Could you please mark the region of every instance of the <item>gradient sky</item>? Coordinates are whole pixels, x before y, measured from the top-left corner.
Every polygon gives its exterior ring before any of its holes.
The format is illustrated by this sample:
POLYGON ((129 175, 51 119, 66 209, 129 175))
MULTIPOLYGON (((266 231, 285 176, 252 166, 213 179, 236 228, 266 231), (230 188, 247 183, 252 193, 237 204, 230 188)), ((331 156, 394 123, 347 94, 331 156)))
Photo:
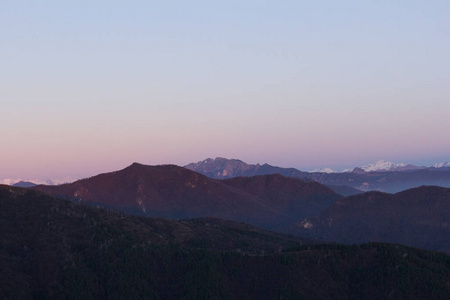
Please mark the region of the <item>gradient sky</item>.
POLYGON ((0 178, 35 178, 84 177, 123 168, 135 161, 147 164, 172 163, 182 165, 217 156, 241 159, 249 163, 263 163, 306 170, 325 166, 337 169, 371 163, 380 159, 426 165, 450 159, 450 1, 330 1, 88 1, 38 1, 0 0, 0 178))

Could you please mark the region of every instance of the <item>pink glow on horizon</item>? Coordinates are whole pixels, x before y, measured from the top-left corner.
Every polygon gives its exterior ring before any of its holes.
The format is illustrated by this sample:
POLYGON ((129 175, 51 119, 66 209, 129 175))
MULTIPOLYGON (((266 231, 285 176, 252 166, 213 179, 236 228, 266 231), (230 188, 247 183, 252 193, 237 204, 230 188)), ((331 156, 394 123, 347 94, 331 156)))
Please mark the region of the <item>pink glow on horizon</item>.
POLYGON ((9 141, 2 148, 3 163, 0 177, 6 178, 17 177, 83 177, 123 168, 135 161, 147 164, 172 163, 182 165, 217 156, 241 159, 249 163, 266 163, 287 167, 294 167, 305 170, 319 166, 345 165, 356 166, 359 162, 368 163, 379 159, 398 160, 406 163, 447 156, 450 145, 450 139, 446 139, 447 127, 446 111, 428 112, 418 112, 406 114, 361 111, 352 115, 337 111, 330 112, 311 109, 309 114, 300 115, 298 111, 275 108, 268 110, 256 107, 253 111, 214 110, 208 114, 201 111, 188 113, 165 110, 155 111, 129 111, 125 115, 121 111, 99 112, 80 112, 61 116, 52 112, 43 112, 37 115, 32 112, 25 118, 32 120, 26 128, 11 117, 9 121, 13 124, 4 137, 9 141))
POLYGON ((304 3, 300 0, 277 3, 251 1, 171 3, 140 1, 108 3, 108 8, 82 0, 72 3, 50 1, 52 5, 31 1, 26 8, 14 1, 3 2, 0 26, 10 29, 0 31, 3 58, 0 71, 0 178, 79 178, 120 169, 134 162, 154 165, 170 163, 182 165, 212 157, 237 158, 249 163, 263 163, 306 170, 320 167, 349 168, 383 159, 397 162, 427 164, 449 160, 450 96, 450 40, 445 29, 450 27, 448 3, 442 0, 431 3, 405 2, 395 4, 379 2, 356 3, 331 1, 304 3))

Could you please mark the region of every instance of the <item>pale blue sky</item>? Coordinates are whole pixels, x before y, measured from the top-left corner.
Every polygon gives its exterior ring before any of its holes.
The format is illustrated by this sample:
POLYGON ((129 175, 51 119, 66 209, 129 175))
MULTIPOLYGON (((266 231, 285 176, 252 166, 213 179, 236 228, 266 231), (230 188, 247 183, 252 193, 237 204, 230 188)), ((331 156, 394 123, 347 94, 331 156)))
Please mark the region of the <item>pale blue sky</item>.
POLYGON ((123 167, 134 161, 151 164, 168 163, 184 164, 215 156, 239 158, 250 163, 264 163, 308 169, 325 166, 339 168, 369 163, 381 159, 410 163, 425 164, 449 159, 450 97, 450 1, 127 1, 0 1, 0 132, 5 142, 0 151, 0 177, 29 176, 86 176, 123 167))

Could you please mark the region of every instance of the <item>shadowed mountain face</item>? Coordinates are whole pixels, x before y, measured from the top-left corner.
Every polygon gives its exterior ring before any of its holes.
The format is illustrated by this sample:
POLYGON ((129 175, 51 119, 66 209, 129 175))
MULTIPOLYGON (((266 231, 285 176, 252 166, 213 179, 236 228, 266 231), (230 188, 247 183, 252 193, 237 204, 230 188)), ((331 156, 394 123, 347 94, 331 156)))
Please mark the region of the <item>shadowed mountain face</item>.
POLYGON ((425 168, 411 169, 407 168, 403 171, 387 171, 367 172, 360 168, 355 168, 354 172, 339 173, 303 172, 293 168, 284 168, 272 166, 267 164, 261 165, 250 165, 236 159, 215 158, 217 159, 209 159, 196 163, 192 163, 184 167, 203 174, 212 178, 228 178, 242 176, 250 176, 270 174, 280 174, 284 176, 298 178, 309 181, 316 181, 329 187, 338 193, 344 196, 356 195, 362 191, 372 191, 374 190, 394 193, 424 185, 435 185, 450 188, 450 168, 425 168))
POLYGON ((272 175, 265 175, 250 177, 241 177, 228 179, 221 181, 225 184, 250 194, 256 197, 265 204, 275 208, 281 212, 282 217, 279 221, 281 226, 309 216, 314 216, 328 207, 340 198, 335 192, 325 186, 315 182, 307 182, 292 178, 282 176, 277 173, 272 175))
POLYGON ((273 233, 229 221, 210 219, 172 221, 119 214, 52 197, 36 191, 0 185, 0 256, 1 262, 0 283, 0 298, 5 299, 377 299, 449 299, 450 257, 444 254, 389 244, 371 244, 356 246, 324 245, 303 245, 311 241, 273 233))
POLYGON ((38 239, 39 235, 50 236, 53 242, 63 243, 64 237, 89 241, 93 230, 110 227, 119 232, 123 231, 135 234, 152 245, 165 246, 174 243, 183 247, 193 247, 221 251, 239 251, 249 254, 259 254, 261 250, 268 253, 279 251, 280 246, 284 248, 296 246, 300 244, 317 244, 315 240, 299 238, 278 233, 274 233, 245 224, 216 218, 203 218, 177 221, 128 215, 122 212, 114 212, 104 208, 88 206, 77 202, 55 198, 42 192, 0 185, 0 215, 3 226, 2 237, 6 240, 25 240, 33 247, 45 247, 46 239, 38 239))
POLYGON ((33 189, 46 192, 52 195, 69 199, 75 199, 98 204, 135 214, 149 216, 154 216, 175 219, 201 217, 214 217, 245 222, 266 228, 279 229, 307 217, 313 216, 341 197, 325 187, 313 182, 304 182, 298 179, 283 177, 279 175, 271 175, 226 181, 216 180, 184 168, 171 165, 159 166, 145 166, 136 163, 120 171, 103 174, 69 184, 58 186, 38 186, 33 189))
POLYGON ((359 195, 344 198, 338 201, 314 218, 309 218, 297 224, 291 231, 298 234, 323 240, 347 243, 358 243, 372 241, 392 242, 450 253, 450 189, 430 186, 425 186, 394 194, 387 194, 379 192, 369 192, 359 195))

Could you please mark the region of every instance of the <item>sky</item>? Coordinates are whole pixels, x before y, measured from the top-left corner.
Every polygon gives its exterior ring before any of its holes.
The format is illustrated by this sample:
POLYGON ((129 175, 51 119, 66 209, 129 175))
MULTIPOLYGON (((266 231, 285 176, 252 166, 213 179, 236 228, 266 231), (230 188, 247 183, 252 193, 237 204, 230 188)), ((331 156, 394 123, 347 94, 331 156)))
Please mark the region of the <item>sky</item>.
POLYGON ((169 163, 183 165, 210 157, 238 158, 248 163, 263 163, 306 170, 322 167, 340 169, 371 163, 381 159, 423 165, 450 160, 450 17, 450 1, 355 1, 233 1, 102 1, 42 1, 0 0, 0 178, 81 178, 124 168, 133 162, 152 165, 169 163))

